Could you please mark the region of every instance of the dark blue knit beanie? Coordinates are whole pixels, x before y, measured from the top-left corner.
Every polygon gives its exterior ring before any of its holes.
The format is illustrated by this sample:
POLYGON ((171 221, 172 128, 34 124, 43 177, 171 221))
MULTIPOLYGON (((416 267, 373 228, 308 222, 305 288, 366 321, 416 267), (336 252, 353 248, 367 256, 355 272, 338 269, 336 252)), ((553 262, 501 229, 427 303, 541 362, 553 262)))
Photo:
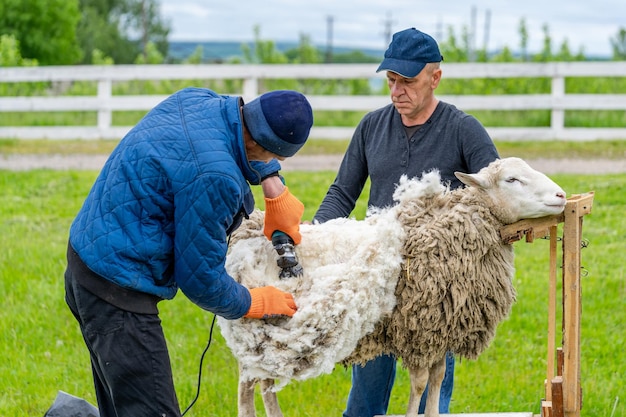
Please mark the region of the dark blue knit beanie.
POLYGON ((246 126, 255 141, 265 149, 277 155, 284 157, 291 157, 303 146, 307 139, 313 123, 313 116, 311 107, 305 96, 298 92, 287 90, 278 90, 265 93, 243 106, 243 115, 246 126))

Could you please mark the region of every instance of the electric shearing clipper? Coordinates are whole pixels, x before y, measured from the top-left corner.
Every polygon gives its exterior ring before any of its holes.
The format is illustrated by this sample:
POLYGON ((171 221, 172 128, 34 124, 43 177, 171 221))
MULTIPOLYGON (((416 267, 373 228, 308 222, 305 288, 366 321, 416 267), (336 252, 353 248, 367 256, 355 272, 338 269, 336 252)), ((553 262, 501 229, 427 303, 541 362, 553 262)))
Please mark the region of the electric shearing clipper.
POLYGON ((274 248, 278 254, 277 264, 281 269, 279 276, 279 278, 291 278, 301 276, 303 275, 303 269, 298 260, 295 250, 295 245, 293 239, 285 233, 277 230, 273 232, 271 240, 274 248))

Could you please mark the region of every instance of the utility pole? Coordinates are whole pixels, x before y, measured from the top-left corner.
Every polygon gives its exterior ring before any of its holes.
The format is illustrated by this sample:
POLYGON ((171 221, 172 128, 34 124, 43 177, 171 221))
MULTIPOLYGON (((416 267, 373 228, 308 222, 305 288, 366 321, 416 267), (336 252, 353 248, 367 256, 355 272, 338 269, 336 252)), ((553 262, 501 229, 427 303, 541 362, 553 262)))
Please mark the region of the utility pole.
POLYGON ((487 9, 485 13, 485 21, 484 32, 483 45, 483 49, 485 53, 486 56, 488 56, 488 48, 490 32, 490 27, 491 13, 490 9, 487 9))
POLYGON ((391 16, 391 12, 387 12, 387 18, 383 21, 384 26, 384 30, 383 34, 385 43, 385 50, 391 42, 392 38, 392 26, 394 22, 393 21, 391 16))
POLYGON ((147 55, 148 33, 148 22, 146 6, 146 0, 141 0, 141 17, 142 39, 142 52, 144 59, 145 63, 147 63, 147 55))
POLYGON ((435 38, 439 43, 443 41, 444 34, 443 31, 443 22, 440 16, 437 22, 435 33, 435 38))
POLYGON ((334 20, 333 16, 328 15, 330 16, 327 16, 327 41, 326 50, 325 63, 332 63, 333 59, 332 45, 333 41, 333 24, 334 20))
POLYGON ((476 19, 477 11, 476 6, 472 6, 471 10, 470 29, 469 37, 468 42, 468 62, 475 62, 476 60, 475 46, 477 18, 476 19))

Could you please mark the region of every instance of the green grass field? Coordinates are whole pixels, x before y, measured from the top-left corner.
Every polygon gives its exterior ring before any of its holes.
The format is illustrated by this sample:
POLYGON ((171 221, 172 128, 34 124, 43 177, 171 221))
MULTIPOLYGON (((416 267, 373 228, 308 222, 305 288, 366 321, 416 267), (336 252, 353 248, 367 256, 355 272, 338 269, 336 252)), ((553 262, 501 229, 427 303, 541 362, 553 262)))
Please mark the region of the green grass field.
MULTIPOLYGON (((60 172, 44 171, 14 172, 0 171, 0 219, 2 250, 0 254, 0 289, 2 293, 0 315, 0 416, 41 416, 52 403, 59 389, 95 403, 88 355, 77 326, 64 302, 63 276, 68 228, 96 176, 96 172, 60 172)), ((569 193, 596 192, 593 210, 584 220, 583 236, 590 243, 582 252, 583 277, 582 359, 583 417, 626 417, 626 276, 623 258, 626 229, 626 175, 561 175, 552 177, 569 193)), ((516 242, 516 284, 518 299, 509 318, 500 325, 493 343, 479 359, 457 361, 456 380, 451 409, 452 413, 510 411, 531 411, 539 414, 546 364, 548 241, 538 240, 531 244, 516 242)), ((181 294, 172 301, 161 303, 162 318, 172 358, 176 386, 182 410, 190 403, 195 394, 200 356, 208 340, 212 315, 197 308, 181 294)), ((199 400, 187 415, 200 417, 236 415, 237 367, 217 329, 204 363, 199 400)), ((339 416, 343 409, 350 385, 350 371, 339 367, 333 373, 309 381, 293 383, 278 394, 285 416, 339 416)), ((292 172, 285 174, 291 190, 306 206, 305 219, 311 218, 334 176, 333 172, 292 172)), ((409 382, 406 372, 401 370, 396 381, 389 412, 403 415, 408 397, 409 382)), ((362 199, 354 215, 361 217, 366 203, 362 199)))

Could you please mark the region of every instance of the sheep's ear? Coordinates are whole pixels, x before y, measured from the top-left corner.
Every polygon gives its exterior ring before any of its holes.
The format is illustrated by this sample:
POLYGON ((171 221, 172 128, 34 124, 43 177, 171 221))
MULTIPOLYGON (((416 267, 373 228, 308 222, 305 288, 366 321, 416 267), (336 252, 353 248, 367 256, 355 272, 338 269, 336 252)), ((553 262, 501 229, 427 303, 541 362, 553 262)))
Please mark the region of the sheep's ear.
POLYGON ((485 184, 483 183, 482 178, 476 174, 470 174, 459 172, 458 171, 454 173, 457 178, 463 183, 468 186, 471 186, 481 188, 485 188, 485 184))

